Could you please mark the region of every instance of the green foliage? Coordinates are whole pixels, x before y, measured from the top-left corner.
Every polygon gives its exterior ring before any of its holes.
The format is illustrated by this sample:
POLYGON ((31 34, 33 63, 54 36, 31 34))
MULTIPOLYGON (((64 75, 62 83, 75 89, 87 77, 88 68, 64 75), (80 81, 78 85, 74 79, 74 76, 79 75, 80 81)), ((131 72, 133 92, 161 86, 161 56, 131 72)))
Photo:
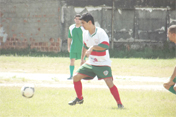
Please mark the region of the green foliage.
MULTIPOLYGON (((110 54, 111 58, 152 58, 150 59, 159 58, 164 58, 162 59, 171 58, 175 58, 176 56, 176 52, 174 47, 169 48, 169 43, 167 42, 165 42, 162 48, 148 47, 141 49, 134 50, 132 49, 128 50, 124 47, 123 47, 120 49, 115 48, 114 50, 110 49, 110 54)), ((24 56, 41 57, 69 57, 69 53, 67 51, 55 52, 40 52, 34 49, 26 48, 28 49, 18 50, 11 49, 5 50, 0 50, 0 55, 4 55, 9 56, 11 55, 16 56, 24 56)))
POLYGON ((31 49, 33 50, 27 48, 27 49, 20 50, 10 49, 4 49, 0 50, 0 55, 4 55, 9 56, 13 55, 14 56, 24 56, 39 57, 69 57, 69 53, 65 51, 57 52, 40 52, 34 49, 31 49))
POLYGON ((118 49, 110 50, 110 56, 113 58, 144 58, 151 59, 160 58, 164 59, 171 58, 175 58, 176 56, 175 52, 176 53, 175 49, 176 50, 175 48, 169 48, 168 44, 165 44, 163 48, 151 48, 147 47, 142 49, 134 50, 130 49, 132 50, 123 49, 119 50, 118 49))

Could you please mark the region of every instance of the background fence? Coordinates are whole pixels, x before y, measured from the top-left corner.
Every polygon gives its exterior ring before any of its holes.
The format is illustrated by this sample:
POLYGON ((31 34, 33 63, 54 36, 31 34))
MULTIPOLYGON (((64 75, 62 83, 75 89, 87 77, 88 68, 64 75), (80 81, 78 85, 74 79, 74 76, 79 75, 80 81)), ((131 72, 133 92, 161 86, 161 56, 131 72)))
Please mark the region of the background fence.
MULTIPOLYGON (((102 27, 108 34, 111 40, 113 39, 114 48, 126 47, 129 49, 138 49, 148 47, 160 47, 162 48, 167 39, 167 28, 172 24, 176 24, 176 19, 175 0, 160 0, 160 3, 156 0, 152 2, 148 0, 134 0, 136 1, 128 0, 114 0, 114 4, 115 8, 113 9, 113 0, 111 1, 103 0, 98 2, 90 0, 36 0, 0 0, 0 22, 2 26, 1 31, 2 33, 0 39, 0 49, 22 49, 26 48, 35 49, 39 51, 50 52, 50 51, 59 52, 60 50, 67 51, 67 38, 68 28, 74 21, 73 19, 75 14, 78 13, 90 12, 94 17, 96 26, 102 27), (8 36, 5 40, 5 33, 8 36), (114 10, 114 15, 111 11, 114 10)), ((174 46, 172 43, 170 46, 174 46)))

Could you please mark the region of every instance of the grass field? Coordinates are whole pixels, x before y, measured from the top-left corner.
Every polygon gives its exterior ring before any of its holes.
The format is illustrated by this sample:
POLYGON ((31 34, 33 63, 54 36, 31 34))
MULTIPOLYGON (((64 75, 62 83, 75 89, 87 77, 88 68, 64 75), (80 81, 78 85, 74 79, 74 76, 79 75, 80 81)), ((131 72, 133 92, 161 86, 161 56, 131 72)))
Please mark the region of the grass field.
POLYGON ((1 117, 15 116, 16 117, 28 117, 26 116, 35 117, 53 117, 51 116, 58 117, 150 117, 176 117, 176 110, 175 112, 176 105, 176 100, 174 95, 168 92, 158 91, 129 90, 120 90, 121 98, 126 108, 122 110, 117 109, 117 106, 115 102, 108 89, 83 89, 85 102, 82 105, 70 106, 66 103, 74 98, 73 95, 75 95, 73 89, 69 88, 48 88, 36 87, 36 91, 34 97, 30 99, 25 98, 20 95, 20 87, 0 87, 0 95, 1 99, 0 104, 0 113, 1 117))
MULTIPOLYGON (((0 117, 176 117, 176 100, 175 95, 165 90, 159 90, 127 89, 123 89, 119 88, 119 92, 123 103, 126 109, 117 109, 117 105, 110 92, 108 88, 85 88, 83 83, 83 93, 85 102, 82 105, 70 106, 66 103, 76 97, 76 95, 73 88, 61 88, 41 87, 37 85, 39 81, 33 81, 36 85, 35 90, 35 94, 33 98, 29 99, 22 97, 20 92, 21 86, 17 85, 19 83, 26 84, 24 83, 29 83, 32 81, 24 80, 20 80, 14 76, 13 81, 10 79, 4 81, 0 77, 0 84, 13 84, 13 87, 1 86, 0 89, 0 117)), ((69 58, 40 57, 28 57, 0 56, 0 72, 41 73, 46 73, 53 74, 51 73, 62 74, 69 74, 69 69, 68 65, 69 63, 69 58)), ((112 59, 112 70, 114 75, 135 76, 142 76, 165 77, 169 77, 173 70, 176 60, 172 59, 112 59)), ((133 85, 131 86, 140 85, 162 85, 162 83, 140 82, 120 81, 119 83, 117 80, 118 85, 133 85)), ((57 84, 62 84, 63 82, 59 81, 47 82, 39 82, 41 83, 49 83, 50 85, 57 84)), ((68 83, 68 85, 72 85, 71 81, 64 81, 64 83, 68 83)), ((76 61, 76 70, 78 67, 80 61, 76 61)), ((96 85, 91 82, 86 82, 93 85, 96 85)), ((100 82, 99 86, 100 85, 106 85, 100 82)))
MULTIPOLYGON (((0 71, 3 72, 13 72, 40 73, 49 73, 64 74, 68 74, 69 72, 69 58, 51 57, 24 57, 6 56, 0 56, 0 71)), ((137 59, 133 58, 129 59, 118 59, 112 58, 112 69, 113 75, 132 76, 144 76, 163 77, 170 77, 173 71, 176 61, 176 59, 137 59)), ((80 65, 80 60, 77 60, 75 64, 75 71, 77 70, 80 65)))

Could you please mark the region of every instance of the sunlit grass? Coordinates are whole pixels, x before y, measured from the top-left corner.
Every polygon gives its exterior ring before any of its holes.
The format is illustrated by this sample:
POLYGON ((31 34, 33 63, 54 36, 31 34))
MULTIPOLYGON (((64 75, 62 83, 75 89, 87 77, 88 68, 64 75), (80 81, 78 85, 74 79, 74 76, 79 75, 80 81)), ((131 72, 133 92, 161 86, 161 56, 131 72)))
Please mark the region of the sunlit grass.
MULTIPOLYGON (((18 72, 37 73, 46 73, 65 74, 69 74, 69 71, 70 59, 65 57, 66 58, 58 57, 32 57, 4 56, 0 56, 0 71, 3 72, 18 72)), ((122 59, 112 58, 112 69, 113 75, 133 76, 144 76, 163 77, 170 77, 173 71, 176 61, 175 59, 134 59, 136 58, 122 59)), ((75 63, 75 71, 79 68, 80 64, 80 60, 76 60, 75 63)))
POLYGON ((176 105, 176 100, 175 95, 169 92, 158 91, 142 90, 119 89, 120 95, 121 95, 121 99, 126 109, 121 110, 117 109, 117 105, 110 92, 109 89, 83 89, 84 103, 81 105, 69 106, 67 102, 75 98, 75 93, 73 89, 69 88, 45 88, 36 86, 36 91, 34 97, 29 99, 22 97, 20 93, 20 87, 0 87, 0 113, 1 117, 13 116, 24 117, 28 116, 33 117, 49 117, 53 116, 62 117, 149 117, 147 116, 163 117, 167 116, 171 117, 175 117, 176 115, 175 109, 176 105))
MULTIPOLYGON (((172 117, 176 117, 176 100, 175 95, 167 91, 152 90, 124 89, 119 89, 121 99, 126 109, 118 110, 115 101, 110 92, 108 88, 106 89, 96 89, 84 88, 83 84, 83 95, 85 101, 83 105, 70 106, 66 103, 76 97, 76 95, 73 88, 50 88, 38 87, 37 84, 40 81, 35 81, 36 85, 35 90, 35 94, 33 98, 29 99, 22 97, 20 90, 22 88, 17 85, 13 87, 0 87, 0 117, 24 117, 28 116, 33 117, 49 117, 53 116, 62 117, 149 117, 147 116, 163 117, 167 116, 172 117)), ((29 57, 7 56, 0 56, 0 72, 40 73, 44 73, 69 74, 69 68, 70 60, 69 58, 55 57, 29 57)), ((127 59, 118 59, 112 58, 112 67, 113 75, 132 76, 143 76, 164 77, 168 77, 172 74, 176 61, 175 59, 137 59, 133 58, 127 59)), ((0 83, 21 83, 35 82, 20 77, 15 76, 7 78, 0 78, 0 83)), ((128 85, 135 86, 135 84, 142 85, 162 85, 162 83, 135 82, 134 82, 123 79, 125 80, 114 81, 117 85, 128 85)), ((67 82, 68 85, 73 83, 70 81, 61 81, 57 78, 53 77, 53 82, 47 82, 45 81, 41 83, 58 84, 67 82)), ((77 60, 75 64, 75 72, 80 65, 80 60, 77 60)), ((96 84, 88 80, 87 83, 96 84)), ((105 85, 104 81, 99 83, 105 85)))
POLYGON ((171 76, 172 73, 175 65, 176 61, 175 59, 138 59, 132 58, 130 59, 112 59, 112 68, 113 74, 117 75, 132 76, 145 76, 162 77, 167 77, 171 76))

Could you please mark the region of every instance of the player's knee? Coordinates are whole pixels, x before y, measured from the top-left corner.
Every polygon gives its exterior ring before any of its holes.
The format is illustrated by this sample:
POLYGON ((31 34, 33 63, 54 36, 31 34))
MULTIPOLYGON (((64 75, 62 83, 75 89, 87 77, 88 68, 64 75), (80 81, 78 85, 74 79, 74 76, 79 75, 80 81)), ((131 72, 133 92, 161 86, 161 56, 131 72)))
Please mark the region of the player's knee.
POLYGON ((79 74, 75 74, 73 77, 73 81, 76 82, 80 81, 81 80, 83 76, 79 74))
POLYGON ((109 88, 113 87, 114 86, 113 81, 111 78, 107 78, 109 79, 104 79, 104 80, 109 88))
POLYGON ((73 77, 73 81, 76 82, 78 81, 78 78, 76 73, 73 77))

